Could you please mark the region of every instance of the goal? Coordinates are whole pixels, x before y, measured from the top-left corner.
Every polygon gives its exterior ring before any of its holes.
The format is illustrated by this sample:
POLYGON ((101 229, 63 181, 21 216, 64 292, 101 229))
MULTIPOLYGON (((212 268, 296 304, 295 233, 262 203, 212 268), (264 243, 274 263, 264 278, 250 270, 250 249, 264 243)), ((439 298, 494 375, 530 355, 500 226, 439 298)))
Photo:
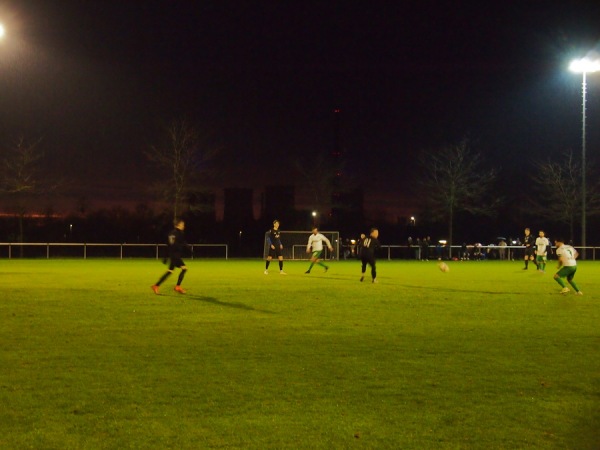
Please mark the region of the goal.
MULTIPOLYGON (((309 237, 312 233, 309 231, 280 231, 281 235, 281 240, 283 247, 283 255, 284 259, 295 260, 308 260, 311 255, 306 253, 306 247, 309 237)), ((322 234, 331 242, 333 249, 331 252, 324 246, 323 258, 328 260, 333 259, 339 259, 339 252, 340 244, 338 231, 318 231, 322 234)), ((265 232, 263 256, 266 260, 269 250, 267 242, 267 236, 268 232, 265 232)))

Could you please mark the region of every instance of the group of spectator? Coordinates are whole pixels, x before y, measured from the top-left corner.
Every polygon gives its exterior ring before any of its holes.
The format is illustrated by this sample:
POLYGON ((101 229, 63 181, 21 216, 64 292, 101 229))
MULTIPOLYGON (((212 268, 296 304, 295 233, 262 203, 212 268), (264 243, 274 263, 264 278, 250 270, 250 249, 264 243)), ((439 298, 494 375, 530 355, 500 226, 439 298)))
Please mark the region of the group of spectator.
POLYGON ((432 246, 431 238, 432 237, 428 236, 423 238, 417 238, 416 241, 413 241, 412 237, 408 237, 408 242, 409 258, 412 259, 427 261, 430 259, 431 250, 432 246))

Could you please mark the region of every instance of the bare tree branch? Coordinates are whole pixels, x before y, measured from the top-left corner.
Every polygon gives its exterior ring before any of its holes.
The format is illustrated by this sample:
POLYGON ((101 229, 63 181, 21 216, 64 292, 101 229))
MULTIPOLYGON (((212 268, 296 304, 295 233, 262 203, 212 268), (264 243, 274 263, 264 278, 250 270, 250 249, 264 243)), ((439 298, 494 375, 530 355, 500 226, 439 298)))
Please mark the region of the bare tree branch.
POLYGON ((455 216, 459 211, 465 211, 477 215, 494 215, 499 199, 488 199, 497 175, 495 169, 487 170, 482 169, 483 161, 481 155, 471 151, 469 140, 465 138, 457 144, 444 147, 436 152, 430 152, 423 154, 420 161, 423 171, 420 183, 423 193, 424 201, 435 220, 448 222, 448 238, 451 246, 453 235, 453 224, 455 216))
POLYGON ((160 146, 152 146, 145 154, 149 161, 155 165, 159 170, 164 171, 165 176, 158 179, 154 187, 161 197, 172 206, 173 217, 178 217, 186 211, 194 208, 189 199, 202 189, 201 178, 208 173, 208 163, 219 153, 217 148, 209 147, 205 142, 205 136, 201 136, 197 129, 192 126, 185 120, 173 120, 166 128, 167 142, 160 146))

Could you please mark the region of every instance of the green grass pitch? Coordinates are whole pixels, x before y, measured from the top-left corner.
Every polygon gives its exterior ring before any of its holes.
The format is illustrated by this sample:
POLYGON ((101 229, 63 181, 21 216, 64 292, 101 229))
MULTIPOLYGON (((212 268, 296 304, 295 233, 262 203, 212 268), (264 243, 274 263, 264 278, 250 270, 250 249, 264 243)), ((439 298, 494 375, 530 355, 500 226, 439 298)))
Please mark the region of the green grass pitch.
POLYGON ((585 296, 560 295, 552 261, 546 274, 522 270, 523 262, 450 262, 450 273, 442 273, 433 262, 378 262, 379 284, 359 283, 360 263, 334 260, 326 274, 317 266, 306 276, 307 262, 285 262, 286 276, 280 276, 275 260, 265 276, 263 260, 188 260, 187 295, 173 293, 174 275, 161 287, 162 295, 154 295, 150 288, 166 268, 155 260, 1 260, 0 269, 0 448, 69 449, 126 448, 270 448, 535 449, 600 449, 600 263, 581 261, 576 278, 585 296))

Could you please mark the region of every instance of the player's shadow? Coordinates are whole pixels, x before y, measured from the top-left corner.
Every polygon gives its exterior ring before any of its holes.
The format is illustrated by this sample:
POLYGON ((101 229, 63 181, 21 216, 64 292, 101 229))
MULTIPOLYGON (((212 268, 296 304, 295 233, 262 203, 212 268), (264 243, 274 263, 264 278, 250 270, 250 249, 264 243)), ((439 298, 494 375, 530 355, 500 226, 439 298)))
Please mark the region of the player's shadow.
POLYGON ((199 301, 225 307, 239 309, 249 311, 253 311, 265 313, 270 314, 275 314, 273 311, 258 309, 248 305, 242 303, 238 303, 224 302, 217 299, 213 297, 201 296, 191 295, 187 294, 185 298, 192 300, 199 301))

